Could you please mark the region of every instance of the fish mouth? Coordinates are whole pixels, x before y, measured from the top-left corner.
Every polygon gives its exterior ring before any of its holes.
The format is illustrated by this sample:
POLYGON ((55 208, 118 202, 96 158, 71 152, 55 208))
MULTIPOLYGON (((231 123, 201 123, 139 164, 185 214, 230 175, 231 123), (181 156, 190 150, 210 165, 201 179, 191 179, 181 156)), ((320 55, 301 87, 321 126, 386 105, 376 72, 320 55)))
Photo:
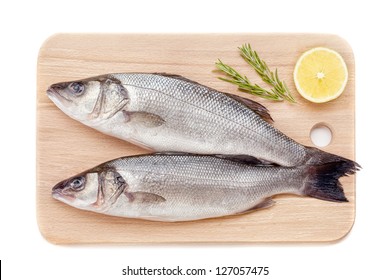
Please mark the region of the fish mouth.
POLYGON ((57 97, 58 93, 54 90, 52 88, 48 88, 50 89, 47 89, 46 93, 51 100, 53 100, 53 98, 57 97))
POLYGON ((58 200, 66 202, 67 201, 74 201, 76 198, 73 194, 65 193, 63 190, 66 185, 68 181, 69 180, 65 180, 55 185, 52 189, 52 197, 58 200))
POLYGON ((58 92, 57 87, 53 86, 51 86, 47 89, 46 93, 50 99, 54 101, 56 99, 60 99, 64 101, 71 102, 73 101, 71 100, 64 95, 59 91, 58 92))
POLYGON ((58 190, 52 190, 52 197, 59 200, 63 197, 63 194, 58 190))
POLYGON ((52 193, 52 197, 60 201, 66 202, 66 203, 74 201, 76 199, 74 195, 66 194, 65 194, 58 190, 53 190, 52 193))

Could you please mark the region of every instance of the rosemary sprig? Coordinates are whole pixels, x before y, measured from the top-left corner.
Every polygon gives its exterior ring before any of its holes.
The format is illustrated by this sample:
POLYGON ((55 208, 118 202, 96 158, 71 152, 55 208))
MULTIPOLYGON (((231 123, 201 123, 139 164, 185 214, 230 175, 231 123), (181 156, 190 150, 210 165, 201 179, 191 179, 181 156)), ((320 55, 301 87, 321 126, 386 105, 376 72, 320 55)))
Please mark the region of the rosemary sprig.
POLYGON ((295 101, 284 82, 280 81, 277 70, 276 68, 275 73, 271 71, 267 65, 264 60, 260 59, 256 51, 252 50, 250 44, 244 44, 240 49, 241 55, 245 60, 249 64, 252 66, 262 79, 265 82, 273 87, 272 91, 283 99, 287 100, 291 102, 295 102, 295 101))
POLYGON ((248 64, 252 66, 266 84, 272 86, 271 90, 267 90, 256 84, 252 84, 246 76, 242 76, 235 70, 231 67, 225 64, 220 60, 216 64, 217 68, 221 70, 231 77, 233 79, 219 78, 222 80, 238 85, 240 89, 249 93, 268 99, 278 101, 286 100, 290 102, 295 102, 285 83, 279 80, 277 69, 276 68, 275 73, 270 70, 265 61, 260 59, 256 51, 253 51, 250 44, 245 44, 240 48, 239 46, 240 54, 248 64))
POLYGON ((266 99, 279 101, 283 100, 279 96, 274 94, 274 93, 263 88, 256 84, 251 83, 247 77, 240 74, 233 68, 225 64, 220 60, 216 63, 216 67, 232 78, 230 79, 220 77, 218 78, 224 81, 237 85, 239 89, 252 94, 266 99))

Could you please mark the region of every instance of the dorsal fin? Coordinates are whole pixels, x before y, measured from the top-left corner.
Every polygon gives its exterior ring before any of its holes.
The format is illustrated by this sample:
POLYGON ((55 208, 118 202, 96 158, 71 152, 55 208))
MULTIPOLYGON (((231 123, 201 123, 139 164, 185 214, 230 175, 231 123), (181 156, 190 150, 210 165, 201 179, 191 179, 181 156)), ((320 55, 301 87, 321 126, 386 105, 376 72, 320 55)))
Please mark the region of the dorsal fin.
POLYGON ((239 96, 227 93, 224 93, 233 99, 243 104, 260 116, 262 119, 270 123, 274 122, 267 108, 261 104, 256 102, 256 101, 239 96))
POLYGON ((264 120, 272 124, 273 120, 267 108, 261 104, 255 101, 243 97, 228 93, 222 92, 216 90, 189 79, 180 75, 175 74, 163 73, 154 73, 154 74, 172 78, 191 83, 196 84, 209 89, 215 91, 222 93, 239 102, 243 104, 247 107, 252 110, 264 120))

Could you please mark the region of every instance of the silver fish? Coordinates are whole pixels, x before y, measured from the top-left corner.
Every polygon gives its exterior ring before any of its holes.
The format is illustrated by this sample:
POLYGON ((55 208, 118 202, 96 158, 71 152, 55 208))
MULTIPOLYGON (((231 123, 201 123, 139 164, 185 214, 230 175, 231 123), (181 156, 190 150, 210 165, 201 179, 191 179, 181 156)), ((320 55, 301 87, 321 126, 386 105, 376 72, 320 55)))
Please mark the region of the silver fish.
POLYGON ((47 93, 50 99, 64 112, 71 117, 106 134, 128 141, 155 151, 173 151, 206 154, 245 154, 284 166, 296 166, 306 164, 319 164, 335 161, 349 161, 344 158, 324 152, 316 148, 303 146, 282 133, 270 124, 271 118, 266 108, 252 100, 229 94, 223 93, 177 75, 133 73, 126 74, 110 74, 72 82, 57 83, 49 87, 47 93))
POLYGON ((169 222, 194 220, 245 213, 257 209, 273 206, 272 196, 283 193, 311 196, 317 198, 332 201, 342 202, 347 201, 342 188, 338 179, 347 174, 353 174, 356 170, 354 164, 343 162, 336 162, 319 165, 306 165, 298 167, 282 167, 264 164, 253 157, 243 156, 217 155, 198 155, 174 153, 160 153, 148 155, 125 157, 113 160, 102 164, 63 181, 54 186, 52 192, 53 197, 65 203, 77 208, 115 216, 169 222))

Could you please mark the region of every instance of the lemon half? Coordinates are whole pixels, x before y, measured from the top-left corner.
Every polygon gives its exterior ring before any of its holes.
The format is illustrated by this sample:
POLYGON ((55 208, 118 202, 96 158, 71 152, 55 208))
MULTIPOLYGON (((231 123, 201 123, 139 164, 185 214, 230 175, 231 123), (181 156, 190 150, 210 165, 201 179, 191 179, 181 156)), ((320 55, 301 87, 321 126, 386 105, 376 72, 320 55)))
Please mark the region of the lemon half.
POLYGON ((348 72, 346 64, 340 54, 333 50, 323 47, 319 47, 307 51, 303 53, 297 62, 294 71, 294 82, 299 93, 307 100, 317 103, 323 103, 335 99, 341 95, 345 88, 348 78, 348 72))

